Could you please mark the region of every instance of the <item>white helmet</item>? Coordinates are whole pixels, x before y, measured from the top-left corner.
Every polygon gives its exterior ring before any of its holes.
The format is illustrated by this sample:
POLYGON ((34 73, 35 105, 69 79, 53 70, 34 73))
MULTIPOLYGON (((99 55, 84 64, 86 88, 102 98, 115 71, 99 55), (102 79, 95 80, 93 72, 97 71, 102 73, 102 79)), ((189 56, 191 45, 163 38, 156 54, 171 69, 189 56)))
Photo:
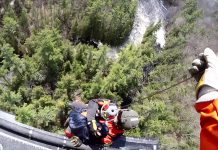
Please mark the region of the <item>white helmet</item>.
POLYGON ((117 116, 118 112, 118 108, 116 104, 112 103, 108 103, 110 104, 106 104, 101 107, 101 110, 100 114, 101 112, 101 117, 105 119, 105 120, 109 120, 113 119, 117 116))
POLYGON ((127 109, 121 109, 119 112, 117 119, 118 118, 117 122, 118 120, 118 124, 122 129, 129 130, 137 127, 139 123, 139 116, 137 112, 133 110, 127 109))

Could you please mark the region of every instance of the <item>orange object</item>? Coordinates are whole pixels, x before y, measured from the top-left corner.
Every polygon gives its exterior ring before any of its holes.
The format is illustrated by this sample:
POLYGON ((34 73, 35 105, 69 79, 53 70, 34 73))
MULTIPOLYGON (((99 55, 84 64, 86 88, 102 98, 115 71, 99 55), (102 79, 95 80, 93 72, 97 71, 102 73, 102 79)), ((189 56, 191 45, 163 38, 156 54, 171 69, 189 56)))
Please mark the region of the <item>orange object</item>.
POLYGON ((201 114, 200 123, 201 127, 200 140, 200 150, 218 150, 218 99, 213 99, 215 100, 205 102, 197 103, 196 103, 195 107, 197 111, 201 114))
POLYGON ((73 137, 75 135, 73 133, 66 129, 65 131, 64 131, 66 136, 69 138, 73 137))
POLYGON ((124 132, 124 130, 123 129, 119 129, 115 123, 113 122, 115 121, 107 121, 106 124, 109 130, 109 132, 107 136, 101 139, 101 141, 105 144, 111 144, 115 138, 123 134, 124 132))

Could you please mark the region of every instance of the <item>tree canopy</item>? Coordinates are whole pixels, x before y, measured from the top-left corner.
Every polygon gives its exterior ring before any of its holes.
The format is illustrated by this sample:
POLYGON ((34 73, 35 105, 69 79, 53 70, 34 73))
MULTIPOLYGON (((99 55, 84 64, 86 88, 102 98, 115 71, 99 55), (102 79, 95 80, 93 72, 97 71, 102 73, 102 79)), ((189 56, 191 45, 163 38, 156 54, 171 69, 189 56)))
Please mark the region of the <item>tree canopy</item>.
POLYGON ((72 96, 77 89, 83 89, 83 99, 85 103, 90 99, 104 97, 115 100, 123 107, 130 107, 137 111, 140 115, 140 124, 138 128, 132 131, 125 133, 130 136, 152 138, 157 138, 161 140, 161 149, 193 149, 197 147, 197 140, 194 136, 194 130, 190 123, 192 116, 188 117, 188 109, 183 101, 192 87, 190 84, 183 84, 166 92, 147 98, 147 96, 158 90, 168 87, 178 81, 178 77, 185 78, 186 70, 187 65, 183 61, 183 52, 190 33, 194 31, 195 23, 200 14, 198 9, 196 0, 186 0, 182 12, 178 15, 185 20, 185 24, 175 25, 171 25, 171 30, 167 33, 166 44, 165 48, 159 52, 156 48, 156 38, 154 34, 160 25, 151 25, 147 30, 145 34, 141 45, 126 45, 119 54, 118 60, 107 57, 107 53, 111 50, 110 46, 117 45, 123 43, 131 31, 134 19, 135 11, 137 4, 137 0, 124 0, 120 1, 112 0, 107 1, 93 0, 65 0, 61 1, 53 0, 44 1, 32 0, 15 0, 13 5, 9 1, 5 0, 2 5, 3 10, 0 15, 0 109, 16 113, 17 120, 35 127, 54 132, 58 132, 63 130, 63 123, 69 113, 68 103, 73 100, 72 96), (100 46, 96 47, 83 43, 81 39, 88 41, 93 39, 104 43, 100 46))

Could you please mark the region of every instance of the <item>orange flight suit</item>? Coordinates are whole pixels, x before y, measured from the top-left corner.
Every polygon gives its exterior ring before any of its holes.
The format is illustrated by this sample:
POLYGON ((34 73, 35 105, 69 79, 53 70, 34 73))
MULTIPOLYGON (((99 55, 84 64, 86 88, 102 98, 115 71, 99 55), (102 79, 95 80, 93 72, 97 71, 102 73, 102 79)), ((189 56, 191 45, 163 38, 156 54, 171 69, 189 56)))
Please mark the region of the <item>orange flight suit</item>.
POLYGON ((201 129, 200 138, 200 150, 218 150, 218 99, 214 99, 214 100, 206 102, 202 102, 196 103, 195 107, 196 109, 200 114, 201 115, 200 120, 201 129))
POLYGON ((112 143, 116 138, 124 133, 124 130, 119 128, 114 122, 115 121, 107 121, 106 124, 109 130, 108 135, 105 137, 101 139, 102 143, 108 145, 112 144, 112 143))

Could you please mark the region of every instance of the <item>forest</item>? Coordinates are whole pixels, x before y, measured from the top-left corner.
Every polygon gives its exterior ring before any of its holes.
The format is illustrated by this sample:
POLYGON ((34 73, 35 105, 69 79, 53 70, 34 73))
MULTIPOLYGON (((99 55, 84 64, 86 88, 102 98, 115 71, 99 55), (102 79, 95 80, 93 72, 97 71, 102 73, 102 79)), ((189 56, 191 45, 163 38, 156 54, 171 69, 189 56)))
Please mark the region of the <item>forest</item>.
MULTIPOLYGON (((191 113, 195 110, 193 106, 195 98, 194 93, 194 80, 190 80, 166 91, 153 95, 153 93, 166 88, 189 77, 187 70, 189 64, 184 61, 186 56, 184 51, 191 36, 203 31, 196 27, 197 21, 202 15, 202 11, 198 8, 197 0, 184 0, 179 12, 172 17, 167 25, 166 44, 162 51, 157 50, 155 33, 160 27, 160 23, 151 25, 147 30, 140 45, 127 44, 118 54, 118 58, 111 58, 107 56, 112 46, 118 46, 125 42, 133 26, 138 0, 110 0, 106 1, 96 0, 25 0, 2 0, 0 4, 0 109, 9 112, 16 114, 16 119, 21 122, 48 131, 63 134, 64 123, 69 113, 69 102, 73 101, 73 95, 78 89, 82 90, 84 103, 93 98, 106 98, 114 100, 123 108, 132 108, 140 114, 140 123, 137 129, 126 132, 127 136, 137 137, 149 139, 159 139, 161 149, 198 149, 199 143, 198 127, 196 127, 196 114, 191 113), (177 18, 182 18, 182 23, 174 23, 177 18), (93 42, 102 44, 92 44, 93 42)), ((175 5, 179 1, 168 0, 169 5, 175 5)))

